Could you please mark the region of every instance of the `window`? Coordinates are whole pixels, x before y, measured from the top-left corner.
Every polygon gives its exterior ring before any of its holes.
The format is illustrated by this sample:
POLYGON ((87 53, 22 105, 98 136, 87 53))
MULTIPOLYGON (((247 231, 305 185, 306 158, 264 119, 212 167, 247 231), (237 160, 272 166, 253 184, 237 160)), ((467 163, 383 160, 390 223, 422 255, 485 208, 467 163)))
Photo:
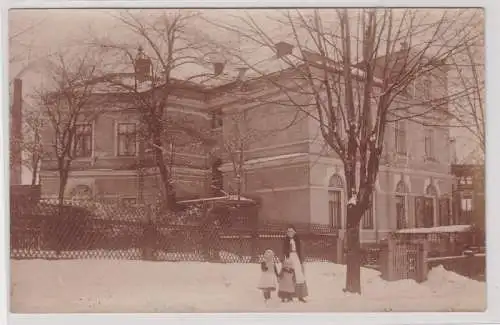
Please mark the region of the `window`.
POLYGON ((135 156, 137 153, 137 132, 135 123, 119 123, 117 131, 117 143, 118 141, 117 154, 119 156, 135 156))
POLYGON ((92 141, 93 135, 92 124, 81 124, 76 126, 76 134, 75 132, 76 137, 75 142, 76 140, 75 154, 75 158, 86 158, 92 156, 92 141))
POLYGON ((407 227, 406 214, 406 197, 403 195, 396 195, 395 200, 396 198, 396 211, 397 229, 402 229, 407 227))
POLYGON ((428 185, 425 192, 424 207, 424 214, 423 219, 424 227, 433 227, 434 225, 434 219, 436 202, 435 202, 437 198, 437 191, 434 185, 430 184, 431 185, 428 185))
POLYGON ((437 194, 436 188, 432 185, 430 185, 426 188, 425 195, 415 198, 415 209, 416 223, 416 227, 423 227, 428 228, 434 226, 434 219, 437 194))
POLYGON ((335 174, 330 177, 329 184, 329 200, 328 204, 329 218, 329 223, 332 227, 337 228, 342 228, 342 192, 344 188, 344 184, 342 178, 337 174, 335 174))
POLYGON ((425 100, 429 100, 431 99, 432 83, 432 82, 429 76, 423 80, 423 99, 425 100))
POLYGON ((407 150, 406 145, 406 126, 404 122, 405 121, 396 121, 395 128, 395 144, 396 150, 398 154, 406 154, 407 150))
POLYGON ((461 210, 464 211, 472 211, 472 198, 463 198, 461 201, 461 210))
MULTIPOLYGON (((397 229, 407 228, 407 215, 406 210, 407 194, 409 190, 402 178, 398 183, 396 187, 395 205, 396 209, 396 217, 397 229)), ((400 177, 403 178, 403 176, 400 177)))
POLYGON ((373 207, 371 203, 368 208, 365 212, 362 218, 362 229, 373 229, 374 227, 373 211, 373 207))
POLYGON ((434 159, 434 144, 433 140, 434 133, 432 129, 427 129, 425 132, 424 143, 425 141, 425 157, 428 158, 434 159))
POLYGON ((420 196, 415 198, 415 225, 418 229, 418 227, 423 227, 423 214, 424 216, 423 209, 423 203, 424 197, 420 196))
POLYGON ((473 205, 472 198, 468 197, 470 198, 462 198, 460 201, 460 215, 459 219, 460 219, 459 223, 462 224, 469 224, 471 221, 472 217, 473 205))
POLYGON ((335 228, 342 228, 341 202, 341 191, 335 190, 336 191, 331 191, 329 192, 330 196, 329 205, 329 220, 330 226, 334 227, 335 228))
POLYGON ((127 207, 131 207, 136 205, 137 203, 137 199, 132 197, 128 198, 122 198, 121 201, 123 206, 127 207))
POLYGON ((85 199, 87 200, 92 198, 92 191, 90 187, 86 185, 77 185, 71 192, 70 194, 73 199, 85 199))
POLYGON ((222 127, 223 123, 222 113, 219 111, 215 111, 211 113, 211 119, 212 129, 216 129, 222 127))
POLYGON ((449 205, 450 207, 450 199, 447 197, 443 197, 439 199, 439 226, 446 226, 452 224, 449 205))
POLYGON ((425 197, 423 203, 424 207, 423 208, 422 225, 424 228, 428 228, 433 227, 434 223, 434 200, 433 198, 425 197))

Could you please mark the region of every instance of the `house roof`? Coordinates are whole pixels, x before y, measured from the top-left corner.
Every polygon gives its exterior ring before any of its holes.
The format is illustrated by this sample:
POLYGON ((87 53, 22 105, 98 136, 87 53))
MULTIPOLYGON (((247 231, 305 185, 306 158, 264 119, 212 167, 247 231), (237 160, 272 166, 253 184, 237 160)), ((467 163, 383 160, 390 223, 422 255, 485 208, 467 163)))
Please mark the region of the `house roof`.
MULTIPOLYGON (((276 56, 276 53, 271 52, 264 55, 259 55, 260 58, 265 57, 258 62, 246 63, 251 64, 251 68, 246 69, 242 77, 241 71, 242 65, 229 62, 226 65, 223 72, 219 75, 215 76, 208 74, 203 74, 190 80, 186 80, 175 78, 171 79, 171 84, 176 85, 181 88, 188 89, 209 94, 224 93, 232 90, 243 82, 250 83, 257 83, 275 77, 279 77, 282 73, 289 72, 303 68, 306 64, 319 69, 324 69, 325 61, 328 69, 335 73, 339 73, 343 71, 343 64, 330 59, 322 57, 319 53, 308 50, 301 52, 299 48, 294 48, 290 54, 286 55, 286 62, 276 56)), ((124 87, 135 87, 135 78, 133 72, 120 72, 118 73, 108 73, 88 81, 88 83, 95 84, 101 83, 95 90, 98 93, 125 93, 129 91, 124 87)), ((356 77, 362 80, 366 75, 363 64, 364 63, 360 62, 351 67, 351 73, 356 77)), ((399 59, 408 53, 401 49, 392 55, 396 57, 395 64, 403 65, 404 60, 399 59)), ((143 87, 145 92, 151 89, 147 81, 139 84, 139 87, 143 87)), ((375 80, 377 84, 381 84, 382 80, 377 77, 382 73, 380 68, 375 75, 375 80)), ((379 66, 381 66, 387 56, 382 56, 376 59, 376 62, 380 62, 379 66)))
POLYGON ((232 204, 239 203, 249 204, 253 204, 257 203, 253 200, 249 198, 242 196, 238 197, 237 195, 226 195, 228 196, 212 197, 204 198, 188 200, 179 201, 178 203, 182 205, 196 204, 201 203, 211 202, 218 203, 232 204))

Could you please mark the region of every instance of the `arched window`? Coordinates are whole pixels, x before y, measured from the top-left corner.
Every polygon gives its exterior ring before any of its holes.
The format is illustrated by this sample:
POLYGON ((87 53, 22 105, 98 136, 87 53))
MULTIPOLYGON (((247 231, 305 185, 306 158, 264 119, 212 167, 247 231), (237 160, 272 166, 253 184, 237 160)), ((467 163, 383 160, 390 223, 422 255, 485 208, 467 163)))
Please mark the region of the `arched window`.
POLYGON ((86 185, 77 185, 71 192, 71 197, 74 199, 78 199, 87 200, 92 199, 92 191, 90 187, 86 185))
POLYGON ((425 192, 426 196, 433 197, 437 196, 437 191, 434 185, 433 184, 429 184, 427 187, 425 192))
POLYGON ((342 228, 342 193, 344 189, 343 179, 338 175, 336 174, 330 177, 329 184, 329 191, 328 189, 329 195, 329 223, 331 227, 338 228, 342 228))
POLYGON ((403 180, 400 180, 396 187, 395 203, 396 207, 396 213, 397 229, 405 228, 408 226, 407 209, 407 204, 408 200, 407 198, 409 190, 403 180))
POLYGON ((344 187, 342 178, 337 174, 333 174, 335 175, 332 175, 329 181, 329 187, 344 189, 342 188, 344 187))

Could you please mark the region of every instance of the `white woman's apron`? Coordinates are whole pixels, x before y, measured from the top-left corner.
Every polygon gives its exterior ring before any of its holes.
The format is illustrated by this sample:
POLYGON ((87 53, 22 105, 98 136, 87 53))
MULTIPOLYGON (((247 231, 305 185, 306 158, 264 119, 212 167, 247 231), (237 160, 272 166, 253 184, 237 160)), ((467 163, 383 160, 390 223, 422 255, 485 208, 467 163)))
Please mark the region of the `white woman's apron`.
POLYGON ((305 277, 303 271, 302 265, 301 265, 299 257, 296 250, 296 245, 295 240, 291 239, 290 240, 290 252, 289 257, 293 265, 295 274, 296 283, 299 284, 305 283, 305 277))

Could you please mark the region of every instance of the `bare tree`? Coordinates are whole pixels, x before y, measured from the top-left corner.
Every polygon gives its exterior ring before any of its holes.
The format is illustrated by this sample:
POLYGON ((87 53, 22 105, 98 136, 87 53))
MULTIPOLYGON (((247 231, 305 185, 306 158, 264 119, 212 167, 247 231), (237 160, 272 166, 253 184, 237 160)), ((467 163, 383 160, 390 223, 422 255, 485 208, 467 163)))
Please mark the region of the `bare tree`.
POLYGON ((455 125, 464 128, 472 136, 484 155, 486 147, 485 130, 485 85, 484 54, 484 43, 482 37, 474 42, 468 42, 462 54, 451 59, 449 64, 450 68, 450 73, 453 77, 453 82, 450 82, 450 86, 458 90, 455 90, 463 94, 451 102, 449 112, 455 125))
POLYGON ((37 110, 33 109, 29 110, 24 109, 23 120, 24 120, 23 127, 23 136, 20 141, 21 145, 21 150, 23 154, 22 164, 31 171, 31 185, 37 185, 39 180, 39 171, 41 162, 44 157, 44 150, 42 140, 42 135, 43 131, 46 126, 43 110, 37 110))
MULTIPOLYGON (((413 10, 379 9, 350 10, 339 9, 335 10, 325 10, 285 12, 283 18, 273 19, 277 31, 288 31, 287 38, 293 40, 291 45, 282 44, 249 14, 239 18, 240 26, 216 23, 224 29, 238 34, 249 42, 271 49, 285 66, 285 72, 269 75, 260 66, 241 56, 237 58, 261 78, 278 88, 286 95, 286 99, 274 102, 304 112, 316 121, 324 140, 341 161, 344 167, 348 200, 346 233, 347 265, 346 291, 361 293, 360 276, 360 248, 359 227, 362 216, 370 206, 384 146, 384 136, 388 123, 409 118, 422 123, 431 118, 442 120, 450 99, 449 95, 437 97, 420 94, 430 90, 429 82, 446 77, 445 62, 452 56, 463 51, 465 44, 476 37, 467 26, 467 21, 462 20, 463 11, 442 11, 438 12, 413 10), (291 51, 294 46, 298 51, 291 51)), ((232 55, 239 56, 234 50, 232 55)))
POLYGON ((307 116, 298 111, 290 116, 287 110, 273 110, 273 114, 280 117, 280 124, 270 128, 266 123, 262 123, 262 116, 269 115, 271 107, 268 104, 274 105, 265 99, 260 98, 260 89, 252 91, 245 90, 252 81, 241 80, 237 80, 233 89, 230 90, 232 98, 239 99, 240 104, 225 110, 222 114, 223 123, 222 140, 218 143, 220 154, 224 157, 223 161, 231 165, 233 179, 229 183, 231 187, 230 191, 237 194, 238 199, 244 191, 244 179, 248 163, 252 160, 251 150, 262 145, 262 141, 285 132, 307 116))
POLYGON ((248 112, 244 110, 239 110, 239 111, 227 113, 225 118, 223 139, 221 143, 222 147, 222 151, 227 161, 231 164, 232 170, 231 174, 234 178, 232 182, 229 182, 233 187, 231 192, 235 192, 239 200, 242 193, 245 159, 246 159, 245 154, 257 136, 256 132, 254 130, 248 129, 248 112))
POLYGON ((176 145, 173 141, 175 133, 182 133, 185 138, 193 139, 191 144, 206 145, 212 143, 209 134, 188 120, 172 116, 168 109, 172 99, 176 92, 193 86, 192 80, 202 80, 213 77, 213 72, 207 68, 212 65, 202 51, 203 44, 197 42, 196 31, 192 29, 192 19, 196 17, 196 13, 182 13, 175 11, 157 12, 157 16, 141 17, 141 13, 133 13, 124 10, 120 14, 112 16, 131 33, 131 38, 135 39, 138 43, 125 42, 97 37, 91 42, 105 53, 113 55, 114 59, 120 56, 127 65, 133 64, 135 69, 134 74, 135 81, 132 85, 119 76, 107 80, 128 94, 132 103, 138 110, 141 118, 143 143, 153 154, 155 164, 159 171, 163 185, 164 202, 167 209, 173 209, 176 205, 176 199, 169 160, 164 154, 166 149, 176 145), (199 73, 188 73, 197 68, 201 69, 199 73), (137 50, 136 43, 145 45, 137 50))
MULTIPOLYGON (((60 52, 47 68, 47 75, 51 82, 37 92, 35 97, 43 112, 47 131, 50 136, 43 141, 50 143, 51 148, 45 147, 45 154, 56 161, 59 178, 58 201, 62 207, 66 187, 73 161, 80 156, 88 156, 91 149, 84 140, 84 136, 92 122, 98 116, 99 106, 93 99, 94 90, 98 67, 97 61, 93 57, 90 51, 81 57, 67 59, 69 58, 60 52)), ((36 152, 35 159, 41 159, 36 152)))

